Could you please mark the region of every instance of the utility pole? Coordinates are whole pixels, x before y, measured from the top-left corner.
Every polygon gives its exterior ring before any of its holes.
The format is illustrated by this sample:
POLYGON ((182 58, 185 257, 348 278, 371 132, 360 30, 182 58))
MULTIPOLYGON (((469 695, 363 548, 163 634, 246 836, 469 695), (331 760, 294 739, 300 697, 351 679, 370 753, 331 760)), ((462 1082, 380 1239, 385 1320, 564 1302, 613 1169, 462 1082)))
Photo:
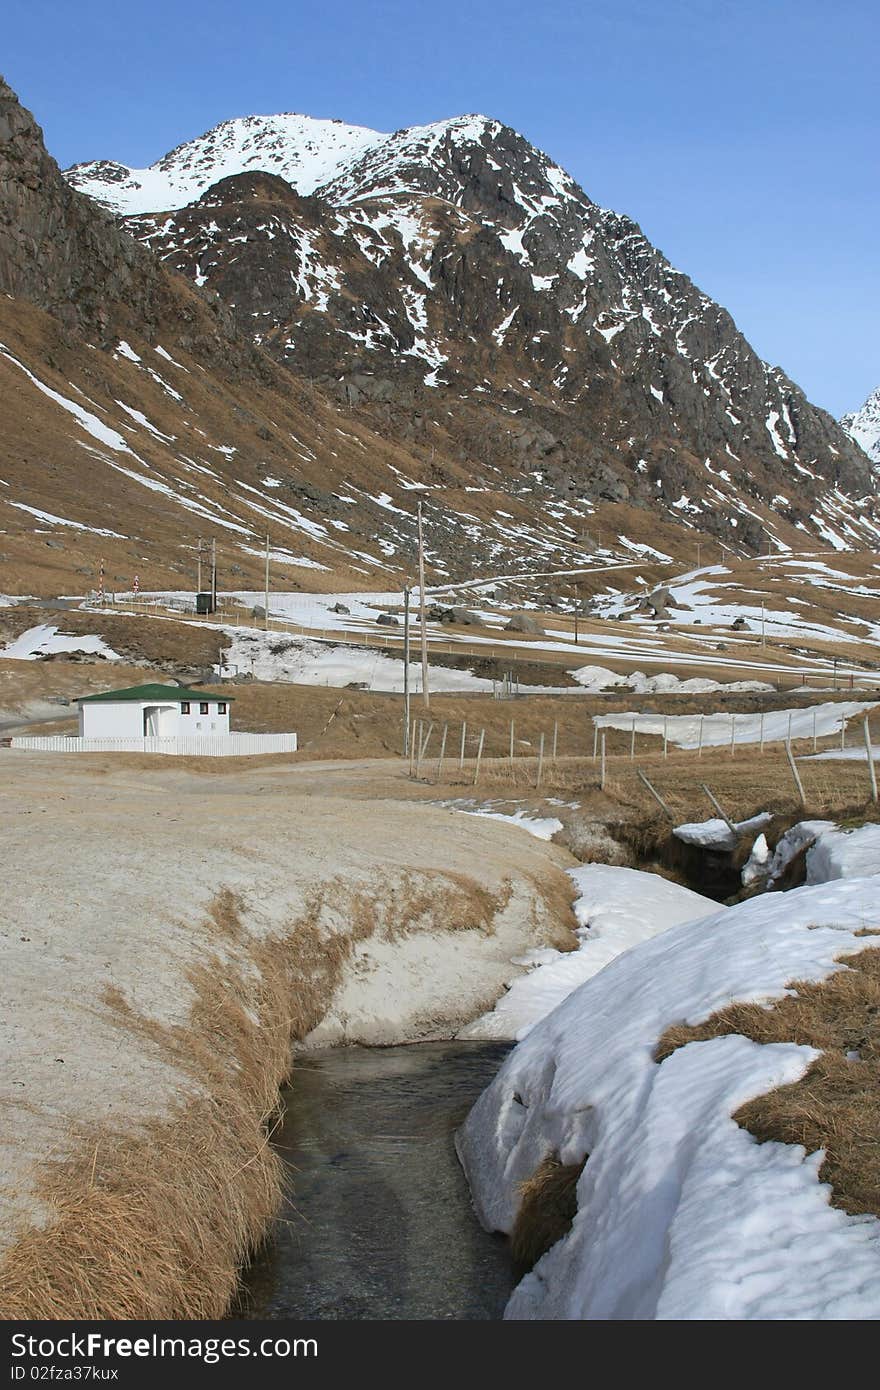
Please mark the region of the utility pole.
POLYGON ((762 601, 761 616, 761 646, 765 647, 765 605, 762 601))
POLYGON ((217 608, 217 576, 216 553, 216 540, 212 538, 211 547, 211 584, 212 606, 212 612, 215 612, 217 608))
POLYGON ((403 651, 404 661, 403 689, 404 693, 404 757, 410 753, 410 703, 409 670, 410 637, 409 632, 410 606, 410 584, 408 575, 405 580, 404 595, 404 647, 403 651))
POLYGON ((270 541, 269 534, 267 531, 266 540, 265 563, 264 622, 265 630, 268 631, 269 627, 269 574, 270 552, 270 541))
POLYGON ((579 589, 577 583, 574 586, 574 644, 577 645, 579 640, 578 625, 579 595, 579 589))
POLYGON ((200 537, 198 544, 197 551, 197 592, 202 592, 202 541, 200 537))
POLYGON ((424 556, 422 502, 420 499, 417 505, 420 602, 421 651, 423 703, 426 709, 430 709, 430 698, 428 680, 428 666, 425 603, 425 579, 424 556))
POLYGON ((701 555, 702 543, 698 541, 696 544, 697 552, 697 568, 699 569, 701 566, 701 555))

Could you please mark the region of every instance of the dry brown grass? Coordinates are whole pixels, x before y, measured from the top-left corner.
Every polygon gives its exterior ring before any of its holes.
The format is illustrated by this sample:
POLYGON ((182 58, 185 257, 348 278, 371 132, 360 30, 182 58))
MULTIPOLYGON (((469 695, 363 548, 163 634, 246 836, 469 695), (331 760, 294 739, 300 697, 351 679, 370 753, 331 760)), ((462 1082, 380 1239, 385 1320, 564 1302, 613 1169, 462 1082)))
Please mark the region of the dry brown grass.
POLYGON ((563 1165, 556 1155, 549 1154, 535 1171, 519 1188, 519 1205, 510 1239, 511 1255, 520 1277, 533 1268, 539 1259, 570 1230, 577 1208, 576 1187, 588 1156, 579 1164, 563 1165))
POLYGON ((820 983, 795 982, 787 987, 794 992, 766 1007, 753 1004, 732 1004, 698 1025, 676 1025, 666 1030, 654 1051, 658 1063, 686 1044, 737 1033, 758 1043, 789 1042, 811 1046, 822 1052, 799 1081, 748 1101, 732 1117, 759 1140, 803 1145, 808 1152, 826 1151, 819 1178, 832 1186, 832 1204, 852 1214, 880 1214, 880 988, 880 949, 874 947, 840 958, 841 969, 820 983))
MULTIPOLYGON (((341 966, 341 955, 317 929, 300 922, 292 939, 253 944, 248 954, 257 971, 240 970, 215 954, 188 971, 195 1001, 186 1024, 167 1026, 135 1012, 119 991, 106 990, 102 1003, 125 1031, 136 1034, 143 1050, 153 1050, 182 1075, 181 1099, 169 1113, 125 1133, 103 1126, 71 1136, 72 1156, 48 1164, 39 1193, 52 1214, 43 1228, 30 1230, 9 1250, 0 1273, 3 1318, 214 1318, 222 1315, 236 1289, 238 1267, 262 1237, 280 1201, 281 1166, 269 1139, 279 1086, 288 1073, 291 1037, 303 1035, 319 1020, 341 966)), ((242 939, 241 905, 232 893, 221 892, 210 910, 210 930, 226 945, 242 939)))
POLYGON ((341 878, 328 881, 309 901, 308 918, 326 924, 339 940, 344 959, 350 952, 354 943, 375 937, 395 942, 419 931, 474 931, 489 935, 495 932, 495 916, 504 910, 512 892, 509 883, 494 894, 465 874, 449 871, 431 874, 409 869, 396 875, 389 881, 366 880, 354 889, 349 879, 341 878))

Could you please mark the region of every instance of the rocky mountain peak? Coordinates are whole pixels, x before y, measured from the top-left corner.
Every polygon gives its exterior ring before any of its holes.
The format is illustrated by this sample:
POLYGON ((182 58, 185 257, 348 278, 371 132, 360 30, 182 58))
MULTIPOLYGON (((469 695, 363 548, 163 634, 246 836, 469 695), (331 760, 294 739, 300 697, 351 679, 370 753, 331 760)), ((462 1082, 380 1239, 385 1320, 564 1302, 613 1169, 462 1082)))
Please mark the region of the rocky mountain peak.
POLYGON ((869 395, 861 408, 842 417, 841 426, 847 434, 867 455, 874 463, 880 465, 880 386, 869 395))

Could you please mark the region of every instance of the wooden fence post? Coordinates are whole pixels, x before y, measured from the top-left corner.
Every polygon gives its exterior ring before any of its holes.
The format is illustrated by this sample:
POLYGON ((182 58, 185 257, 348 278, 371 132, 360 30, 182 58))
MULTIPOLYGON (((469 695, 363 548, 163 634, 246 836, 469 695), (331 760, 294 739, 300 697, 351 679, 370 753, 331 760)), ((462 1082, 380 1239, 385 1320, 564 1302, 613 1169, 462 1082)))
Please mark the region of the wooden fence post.
POLYGON ((763 754, 764 748, 764 712, 761 711, 759 719, 759 752, 763 754))
POLYGON ((606 782, 606 736, 603 729, 601 736, 601 751, 600 774, 600 790, 604 790, 606 782))
POLYGON ((731 727, 730 750, 731 757, 733 757, 735 753, 735 732, 736 728, 735 723, 735 714, 731 713, 731 727))
POLYGON ((705 784, 701 784, 701 788, 705 793, 713 806, 732 832, 736 835, 738 832, 735 824, 730 818, 708 786, 705 784))
POLYGON ((597 758, 598 744, 599 728, 596 722, 596 718, 594 715, 593 720, 594 733, 593 744, 593 749, 592 760, 595 762, 597 758))
POLYGON ((510 720, 509 752, 509 762, 511 777, 515 782, 514 755, 514 721, 510 720))
POLYGON ((409 771, 410 778, 414 775, 415 763, 416 749, 420 742, 421 736, 421 720, 417 720, 413 725, 410 732, 409 771))
POLYGON ((444 724, 442 731, 440 751, 438 760, 437 771, 437 782, 440 783, 447 739, 448 728, 448 724, 444 724))
POLYGON ((417 757, 416 770, 416 779, 420 778, 422 761, 426 754, 428 746, 435 724, 431 722, 428 727, 423 739, 420 744, 417 757))
POLYGON ((786 753, 790 768, 795 782, 802 806, 806 806, 806 799, 801 779, 792 753, 790 739, 785 744, 786 753))
POLYGON ((558 731, 558 720, 554 721, 552 751, 552 759, 555 767, 557 759, 558 731))
POLYGON ((464 766, 466 747, 466 737, 467 725, 465 721, 462 725, 460 748, 459 773, 463 772, 464 766))
POLYGON ((674 825, 675 818, 668 805, 664 799, 649 780, 641 768, 637 768, 637 775, 670 821, 674 825))
POLYGON ((536 781, 536 788, 540 787, 543 767, 545 736, 543 732, 540 734, 538 762, 536 781))
POLYGON ((699 728, 698 757, 702 758, 704 727, 704 720, 705 716, 701 713, 700 717, 699 728))
POLYGON ((637 717, 634 713, 632 717, 632 729, 631 736, 630 759, 634 761, 636 732, 636 721, 637 717))
POLYGON ((870 782, 872 802, 877 803, 878 799, 878 792, 876 772, 873 757, 873 751, 871 741, 867 713, 863 720, 863 731, 870 782))
POLYGON ((668 715, 664 714, 663 727, 663 757, 668 758, 668 715))
POLYGON ((484 744, 485 733, 485 729, 482 729, 480 734, 476 759, 473 785, 477 785, 480 769, 480 767, 484 744))

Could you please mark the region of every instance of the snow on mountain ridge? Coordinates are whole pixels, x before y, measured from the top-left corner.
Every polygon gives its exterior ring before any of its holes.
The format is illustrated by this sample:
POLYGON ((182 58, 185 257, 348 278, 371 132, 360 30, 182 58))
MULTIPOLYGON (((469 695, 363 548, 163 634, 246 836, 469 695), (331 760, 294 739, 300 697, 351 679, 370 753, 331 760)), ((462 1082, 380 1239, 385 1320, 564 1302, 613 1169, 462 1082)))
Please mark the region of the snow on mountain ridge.
POLYGON ((375 156, 391 145, 391 156, 419 143, 432 149, 449 134, 478 141, 486 130, 501 130, 499 123, 478 115, 459 116, 428 125, 406 128, 390 134, 338 121, 288 112, 271 115, 254 115, 226 120, 197 138, 181 143, 153 164, 140 170, 108 159, 79 163, 64 171, 68 182, 118 215, 127 216, 176 210, 199 198, 212 185, 223 177, 261 169, 282 176, 300 195, 309 195, 346 176, 364 157, 375 156))
POLYGON ((177 209, 200 197, 213 183, 230 175, 258 169, 278 174, 305 196, 333 177, 367 149, 388 140, 388 135, 365 128, 293 113, 279 113, 274 115, 241 117, 224 121, 196 139, 180 144, 149 167, 140 170, 111 161, 94 161, 78 164, 64 172, 70 183, 117 214, 126 216, 177 209))
POLYGON ((859 410, 844 415, 840 422, 843 429, 864 451, 874 463, 880 465, 880 386, 872 392, 859 410))

